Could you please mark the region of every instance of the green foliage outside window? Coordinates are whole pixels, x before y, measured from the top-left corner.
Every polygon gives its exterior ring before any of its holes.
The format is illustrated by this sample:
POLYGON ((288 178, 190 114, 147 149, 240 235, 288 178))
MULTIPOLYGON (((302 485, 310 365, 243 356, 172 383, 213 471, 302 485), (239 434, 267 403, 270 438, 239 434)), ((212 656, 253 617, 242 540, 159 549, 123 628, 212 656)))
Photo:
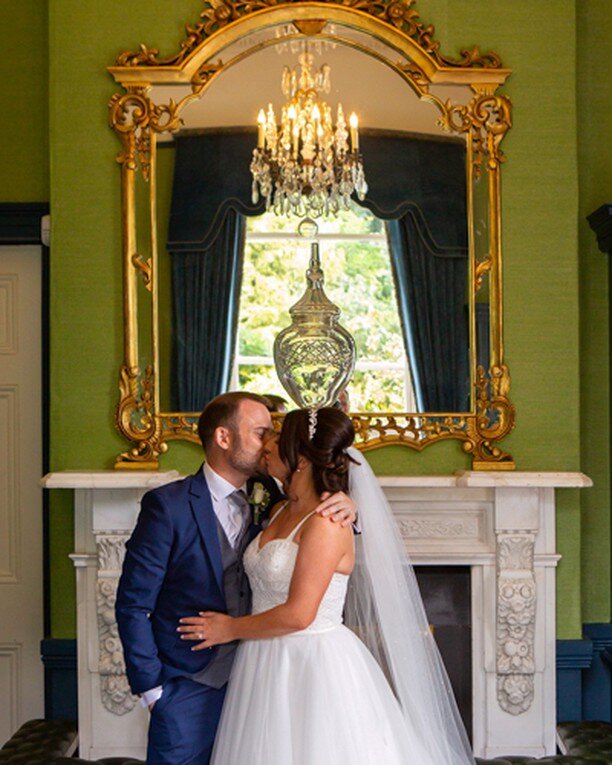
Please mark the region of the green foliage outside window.
MULTIPOLYGON (((329 298, 342 309, 341 322, 352 334, 356 343, 358 361, 400 364, 400 369, 356 370, 348 388, 351 410, 357 411, 405 410, 406 361, 386 241, 383 236, 377 240, 320 241, 321 260, 325 276, 325 289, 329 298)), ((300 219, 279 217, 271 213, 248 220, 239 324, 239 356, 272 357, 273 342, 279 331, 290 324, 289 309, 303 293, 310 251, 309 242, 292 238, 280 241, 249 241, 249 232, 286 232, 291 235, 296 232, 300 219)), ((364 208, 356 207, 332 219, 317 220, 320 234, 384 234, 383 223, 364 208)), ((239 366, 239 388, 288 397, 278 379, 273 365, 241 362, 239 366)))

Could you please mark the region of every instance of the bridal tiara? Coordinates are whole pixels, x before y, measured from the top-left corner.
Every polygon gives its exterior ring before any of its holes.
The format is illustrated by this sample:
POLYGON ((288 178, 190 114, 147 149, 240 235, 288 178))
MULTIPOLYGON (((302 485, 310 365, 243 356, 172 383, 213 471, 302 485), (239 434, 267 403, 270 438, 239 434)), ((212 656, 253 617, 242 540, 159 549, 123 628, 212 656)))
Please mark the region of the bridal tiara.
POLYGON ((309 441, 312 441, 316 432, 317 424, 317 411, 314 407, 308 411, 308 433, 309 441))

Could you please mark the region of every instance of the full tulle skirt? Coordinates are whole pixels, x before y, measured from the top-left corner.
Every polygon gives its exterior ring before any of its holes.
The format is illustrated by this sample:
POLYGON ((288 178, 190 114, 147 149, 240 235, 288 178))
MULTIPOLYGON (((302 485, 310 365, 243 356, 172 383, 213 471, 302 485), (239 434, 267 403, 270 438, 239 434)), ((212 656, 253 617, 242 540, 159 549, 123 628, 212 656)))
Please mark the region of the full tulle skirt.
POLYGON ((431 757, 417 739, 402 711, 382 671, 363 643, 345 626, 339 625, 317 633, 306 631, 275 639, 246 641, 239 646, 228 688, 212 759, 214 765, 432 765, 431 757))

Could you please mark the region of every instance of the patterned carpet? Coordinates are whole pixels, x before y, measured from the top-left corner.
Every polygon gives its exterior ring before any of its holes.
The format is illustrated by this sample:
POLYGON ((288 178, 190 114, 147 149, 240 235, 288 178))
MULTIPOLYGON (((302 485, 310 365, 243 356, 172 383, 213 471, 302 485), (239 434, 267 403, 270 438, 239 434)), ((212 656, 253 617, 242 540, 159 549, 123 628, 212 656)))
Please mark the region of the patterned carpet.
MULTIPOLYGON (((60 721, 32 720, 22 726, 0 750, 0 765, 100 765, 144 765, 143 761, 126 758, 106 758, 94 761, 70 757, 77 744, 77 733, 74 724, 60 721)), ((522 765, 526 763, 537 763, 541 765, 612 765, 612 723, 596 722, 571 722, 559 724, 557 729, 560 749, 565 753, 537 759, 526 757, 511 756, 492 759, 475 758, 477 765, 522 765)))

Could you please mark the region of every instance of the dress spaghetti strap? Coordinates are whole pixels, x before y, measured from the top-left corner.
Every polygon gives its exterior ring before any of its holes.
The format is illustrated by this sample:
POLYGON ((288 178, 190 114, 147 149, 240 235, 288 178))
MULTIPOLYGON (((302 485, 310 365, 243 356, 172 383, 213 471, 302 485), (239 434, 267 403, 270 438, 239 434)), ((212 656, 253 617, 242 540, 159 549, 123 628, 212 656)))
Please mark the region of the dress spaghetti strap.
POLYGON ((292 541, 298 532, 303 526, 309 518, 315 514, 315 511, 313 510, 304 517, 295 527, 290 534, 286 537, 286 541, 292 541))
POLYGON ((287 506, 288 504, 288 500, 285 500, 269 519, 268 524, 269 527, 273 522, 287 506))

